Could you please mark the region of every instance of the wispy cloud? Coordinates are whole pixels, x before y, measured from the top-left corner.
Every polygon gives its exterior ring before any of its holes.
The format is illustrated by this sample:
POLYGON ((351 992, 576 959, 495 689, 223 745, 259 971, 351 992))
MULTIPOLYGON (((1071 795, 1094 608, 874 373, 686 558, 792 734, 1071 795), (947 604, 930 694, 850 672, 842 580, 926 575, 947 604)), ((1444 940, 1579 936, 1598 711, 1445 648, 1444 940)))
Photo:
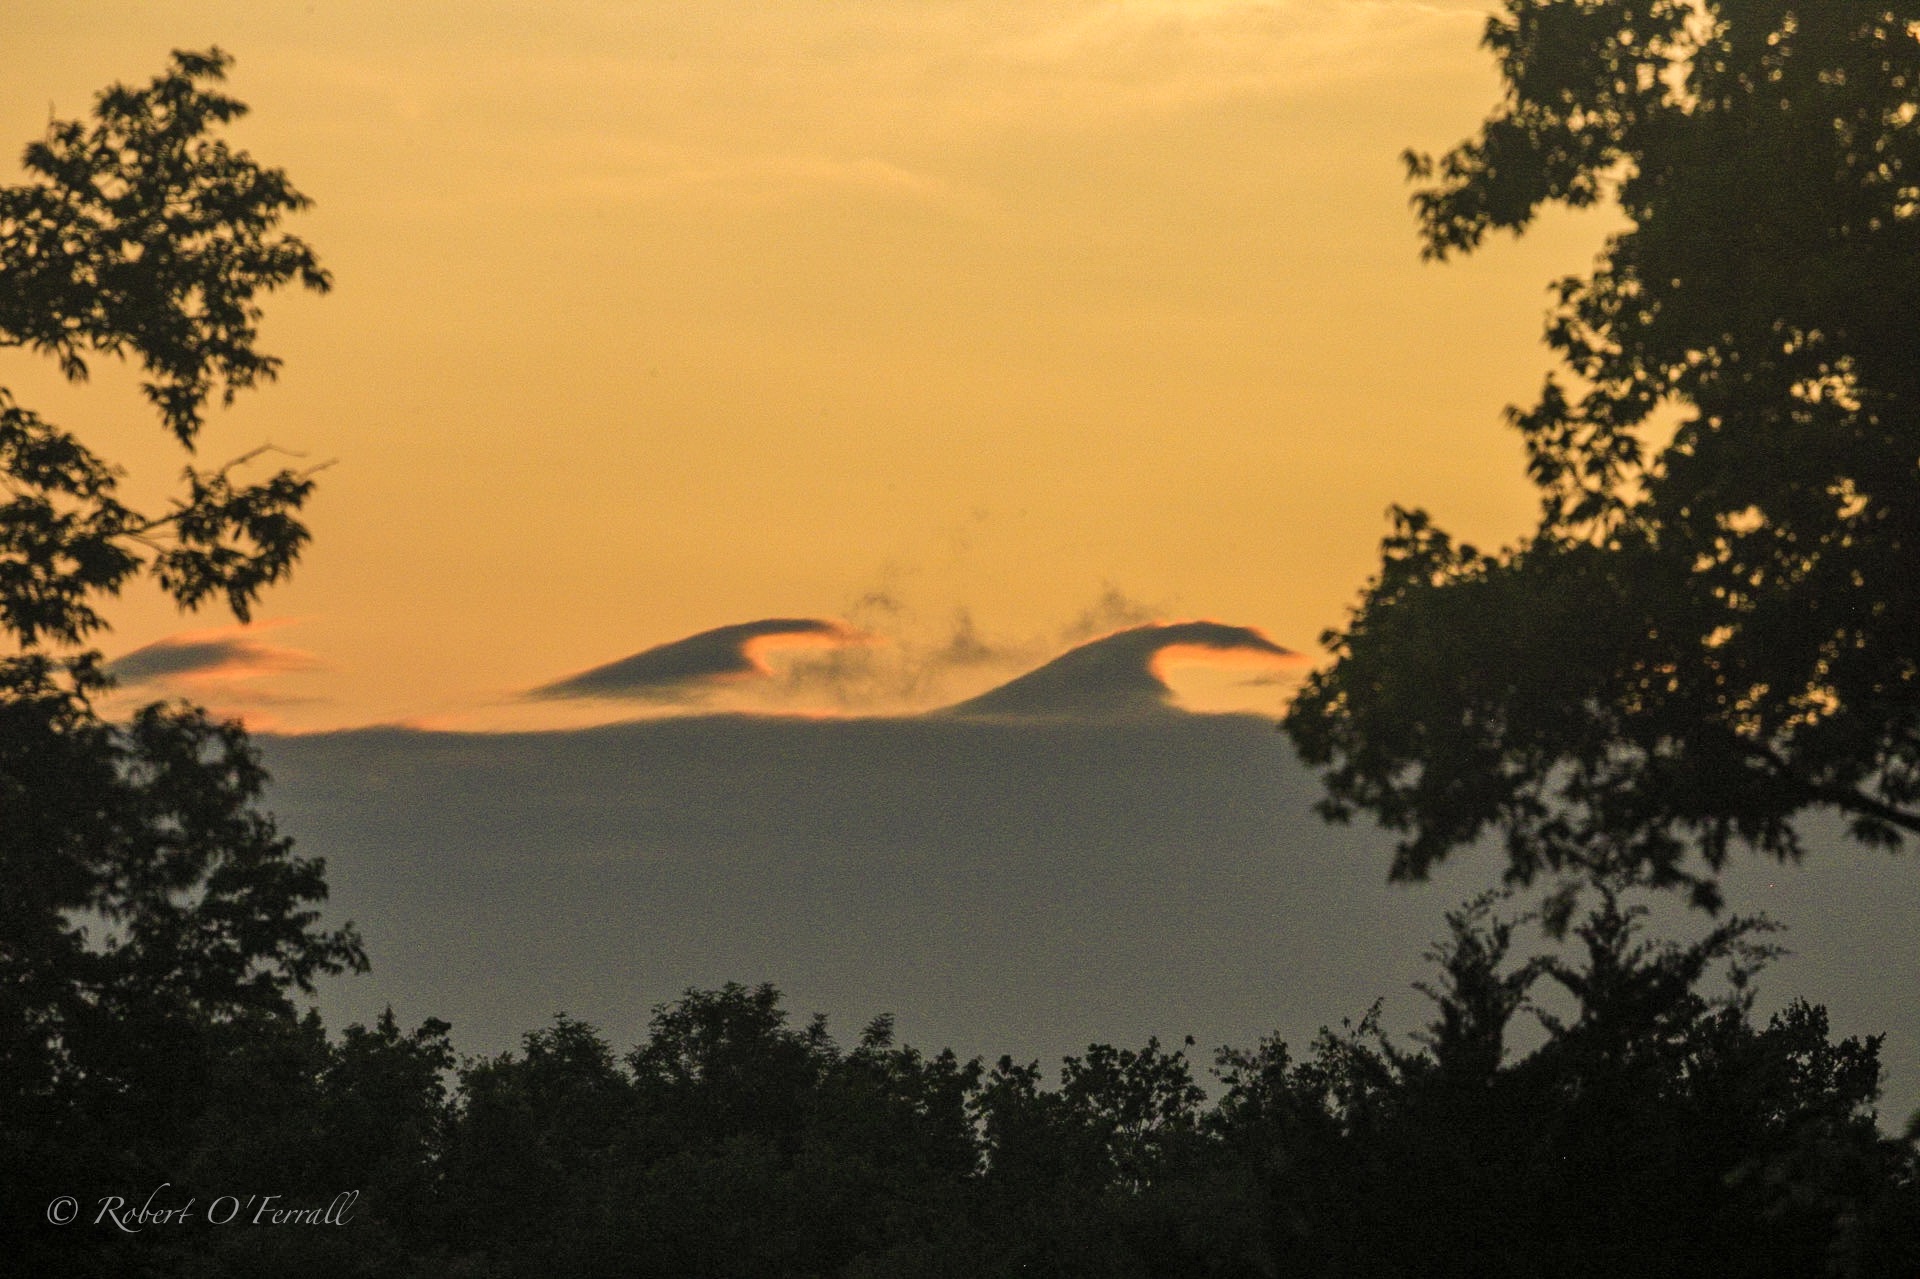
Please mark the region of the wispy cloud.
MULTIPOLYGON (((378 59, 337 50, 309 53, 306 74, 382 111, 403 131, 447 130, 464 120, 490 120, 486 151, 474 156, 488 198, 521 201, 645 201, 703 195, 719 200, 902 198, 970 207, 990 202, 955 157, 1010 134, 1079 134, 1234 101, 1295 98, 1334 84, 1428 65, 1438 49, 1468 55, 1487 6, 1477 0, 1022 0, 985 7, 956 0, 886 0, 858 5, 781 5, 719 11, 709 4, 651 1, 585 6, 564 33, 485 52, 491 77, 473 76, 474 48, 436 28, 431 44, 416 37, 378 59), (566 112, 502 115, 503 102, 528 99, 570 103, 566 112), (503 99, 498 80, 511 81, 517 95, 503 99)), ((427 188, 396 193, 408 205, 475 198, 478 192, 427 188)))
POLYGON ((1112 582, 1106 582, 1098 598, 1061 631, 1061 640, 1071 644, 1078 644, 1090 639, 1164 618, 1170 610, 1166 605, 1147 603, 1130 597, 1112 582))
POLYGON ((944 628, 921 629, 908 609, 891 595, 873 591, 849 611, 874 642, 803 654, 787 666, 777 694, 786 704, 828 704, 840 713, 895 713, 918 710, 941 700, 953 682, 992 678, 996 672, 1012 671, 1039 658, 1043 650, 1032 643, 986 633, 965 606, 954 608, 944 628))
POLYGON ((1009 91, 1030 93, 1044 85, 1072 84, 1080 93, 1056 103, 1056 114, 1085 123, 1098 118, 1180 109, 1238 98, 1291 96, 1412 59, 1436 41, 1463 35, 1484 21, 1484 5, 1413 0, 1090 0, 1080 3, 1035 6, 1023 24, 986 48, 1008 71, 1009 91))

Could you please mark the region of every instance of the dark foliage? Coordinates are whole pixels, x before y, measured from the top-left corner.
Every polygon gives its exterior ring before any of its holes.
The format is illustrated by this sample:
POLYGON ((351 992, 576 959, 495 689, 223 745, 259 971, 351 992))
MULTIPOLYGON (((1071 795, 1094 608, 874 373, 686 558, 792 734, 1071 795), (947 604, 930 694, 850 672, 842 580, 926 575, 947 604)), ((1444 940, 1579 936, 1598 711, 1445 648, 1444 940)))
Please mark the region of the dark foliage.
POLYGON ((1797 857, 1796 813, 1834 808, 1866 843, 1891 846, 1920 826, 1920 389, 1911 343, 1920 303, 1920 6, 1797 0, 1508 0, 1486 31, 1507 91, 1478 136, 1441 158, 1409 156, 1429 255, 1474 251, 1490 230, 1523 230, 1544 205, 1613 201, 1628 220, 1588 277, 1561 281, 1546 338, 1563 363, 1532 408, 1514 412, 1543 506, 1536 533, 1497 555, 1455 542, 1420 511, 1397 511, 1379 576, 1290 711, 1286 726, 1308 760, 1328 766, 1329 814, 1365 811, 1404 833, 1393 873, 1416 878, 1450 851, 1493 831, 1504 835, 1515 880, 1562 867, 1630 865, 1715 905, 1714 873, 1734 846, 1797 857))
POLYGON ((348 1226, 294 1232, 197 1227, 128 1237, 97 1229, 70 1232, 47 1273, 122 1273, 133 1259, 157 1274, 828 1276, 1580 1276, 1909 1276, 1920 1262, 1920 1151, 1874 1126, 1878 1040, 1833 1039, 1823 1010, 1799 1002, 1757 1023, 1748 979, 1770 952, 1763 923, 1731 919, 1688 945, 1648 942, 1622 892, 1605 885, 1560 950, 1514 961, 1518 929, 1484 898, 1452 916, 1452 936, 1433 950, 1435 1018, 1417 1046, 1390 1043, 1372 1017, 1320 1038, 1298 1062, 1280 1042, 1219 1054, 1217 1099, 1197 1087, 1184 1053, 1093 1046, 1048 1081, 1037 1065, 965 1063, 895 1045, 885 1018, 843 1050, 820 1020, 791 1027, 771 987, 694 991, 657 1011, 647 1040, 621 1057, 595 1028, 565 1017, 526 1037, 520 1052, 464 1063, 449 1091, 452 1055, 441 1023, 403 1034, 390 1018, 329 1044, 316 1021, 267 1016, 236 1020, 213 1059, 215 1104, 184 1134, 169 1169, 175 1200, 258 1183, 318 1205, 346 1187, 363 1192, 348 1226), (1506 1042, 1524 1013, 1535 1046, 1517 1053, 1506 1042))
POLYGON ((1912 1256, 1907 1219, 1916 1204, 1913 1143, 1882 1139, 1874 1125, 1878 1040, 1830 1041, 1824 1010, 1798 1003, 1756 1026, 1744 979, 1763 955, 1754 921, 1734 920, 1687 947, 1639 940, 1636 914, 1612 891, 1575 929, 1576 954, 1506 964, 1513 923, 1492 918, 1484 900, 1452 916, 1453 937, 1433 955, 1443 972, 1425 1052, 1390 1045, 1370 1018, 1340 1035, 1323 1034, 1312 1059, 1295 1065, 1281 1045, 1226 1057, 1228 1091, 1220 1106, 1226 1138, 1266 1165, 1263 1180, 1281 1273, 1380 1275, 1856 1275, 1901 1273, 1891 1258, 1912 1256), (1569 1017, 1540 1012, 1547 1040, 1525 1056, 1502 1059, 1504 1030, 1543 980, 1574 1010, 1569 1017), (1727 994, 1710 999, 1700 982, 1721 961, 1734 967, 1727 994))
MULTIPOLYGON (((0 390, 0 881, 0 1194, 9 1231, 37 1218, 51 1194, 79 1178, 116 1185, 166 1181, 222 1103, 222 1065, 261 1028, 292 1016, 291 996, 324 975, 365 966, 354 932, 322 927, 323 864, 297 856, 257 805, 266 778, 242 730, 186 705, 151 705, 122 724, 102 719, 94 703, 109 687, 97 653, 73 648, 105 625, 95 606, 145 571, 185 608, 221 596, 241 618, 263 587, 286 575, 308 536, 296 516, 312 480, 289 471, 241 485, 227 468, 186 471, 183 494, 163 516, 142 515, 119 502, 116 468, 0 390)), ((95 354, 138 361, 163 426, 190 450, 207 400, 272 377, 277 362, 255 349, 256 295, 295 280, 321 290, 328 280, 305 244, 276 230, 282 215, 306 204, 284 179, 212 135, 244 108, 213 90, 228 62, 220 52, 175 55, 170 71, 142 88, 113 87, 98 97, 90 122, 59 121, 25 155, 28 183, 0 189, 0 344, 47 352, 77 381, 95 354)))
MULTIPOLYGON (((331 282, 307 244, 278 230, 282 217, 309 204, 281 173, 229 148, 213 131, 245 113, 244 105, 215 91, 230 59, 217 51, 175 54, 170 71, 140 89, 117 85, 98 96, 91 121, 58 121, 24 155, 30 181, 0 191, 0 346, 23 346, 52 355, 71 379, 85 380, 93 353, 136 360, 148 377, 142 386, 167 430, 191 450, 211 394, 230 402, 236 391, 273 378, 280 362, 256 349, 259 294, 293 282, 324 292, 331 282)), ((296 514, 312 490, 311 476, 286 470, 252 484, 237 484, 229 467, 185 470, 183 494, 164 515, 143 515, 117 500, 117 470, 79 441, 0 392, 0 467, 9 495, 0 508, 0 628, 28 647, 42 640, 75 643, 104 626, 92 604, 145 568, 186 608, 220 596, 243 621, 261 590, 286 575, 309 536, 296 514)))

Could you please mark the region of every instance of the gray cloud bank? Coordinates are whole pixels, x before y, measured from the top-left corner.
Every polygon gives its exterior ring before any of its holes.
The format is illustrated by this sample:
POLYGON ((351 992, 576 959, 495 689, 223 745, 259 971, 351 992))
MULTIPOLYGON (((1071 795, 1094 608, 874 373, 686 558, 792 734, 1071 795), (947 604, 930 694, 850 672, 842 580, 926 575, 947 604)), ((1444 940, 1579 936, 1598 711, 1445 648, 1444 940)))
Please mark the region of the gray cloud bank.
MULTIPOLYGON (((321 1001, 331 1021, 371 1018, 390 1002, 403 1017, 448 1016, 465 1052, 498 1052, 561 1009, 596 1022, 621 1046, 641 1038, 650 1008, 687 988, 734 980, 779 983, 796 1012, 827 1011, 843 1035, 886 1010, 915 1045, 1052 1060, 1096 1040, 1138 1045, 1149 1033, 1248 1046, 1276 1029, 1295 1044, 1386 996, 1388 1024, 1407 1030, 1425 1018, 1425 1001, 1408 989, 1446 910, 1499 876, 1491 855, 1463 857, 1426 886, 1385 885, 1388 839, 1367 828, 1326 828, 1310 811, 1318 788, 1266 719, 1169 713, 1114 723, 942 716, 841 720, 702 715, 565 732, 483 735, 387 729, 258 739, 276 779, 271 804, 305 852, 328 858, 332 917, 359 921, 376 965, 370 976, 332 981, 321 1001)), ((1802 868, 1739 864, 1728 883, 1734 910, 1767 910, 1789 924, 1796 954, 1762 976, 1763 1005, 1801 994, 1828 1005, 1843 1033, 1885 1032, 1897 1115, 1920 1103, 1920 951, 1920 863, 1861 853, 1822 836, 1802 868)))

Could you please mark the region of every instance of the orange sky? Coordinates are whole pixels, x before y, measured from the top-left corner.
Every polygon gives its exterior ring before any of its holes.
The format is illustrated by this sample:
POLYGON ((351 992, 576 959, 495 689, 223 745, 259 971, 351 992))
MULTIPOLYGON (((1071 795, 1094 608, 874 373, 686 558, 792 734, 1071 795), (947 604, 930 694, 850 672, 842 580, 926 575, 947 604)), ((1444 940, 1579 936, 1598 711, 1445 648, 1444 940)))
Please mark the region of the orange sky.
MULTIPOLYGON (((698 631, 768 617, 833 617, 878 636, 899 677, 868 685, 870 709, 908 709, 971 695, 1099 631, 1153 617, 1218 617, 1310 654, 1371 571, 1389 502, 1426 506, 1464 537, 1494 543, 1524 531, 1533 505, 1501 406, 1530 397, 1548 360, 1538 336, 1550 279, 1585 267, 1606 224, 1600 217, 1549 217, 1533 235, 1448 266, 1421 265, 1397 152, 1446 146, 1473 128, 1496 88, 1478 37, 1485 5, 1447 0, 1136 0, 772 2, 120 3, 14 0, 0 135, 16 148, 113 79, 145 79, 173 48, 221 44, 240 59, 230 89, 255 109, 236 136, 319 202, 297 225, 338 278, 333 296, 271 298, 263 345, 286 360, 284 379, 216 417, 201 454, 218 461, 266 441, 336 462, 310 512, 316 539, 293 581, 269 596, 246 676, 181 689, 264 724, 299 729, 396 720, 474 727, 577 722, 589 709, 520 700, 521 691, 698 631)), ((1 351, 0 384, 133 469, 132 492, 158 493, 181 463, 122 375, 69 389, 29 354, 1 351)), ((145 588, 117 608, 109 654, 225 623, 212 612, 186 619, 145 588)), ((1281 685, 1183 668, 1173 676, 1195 705, 1278 711, 1281 685)))

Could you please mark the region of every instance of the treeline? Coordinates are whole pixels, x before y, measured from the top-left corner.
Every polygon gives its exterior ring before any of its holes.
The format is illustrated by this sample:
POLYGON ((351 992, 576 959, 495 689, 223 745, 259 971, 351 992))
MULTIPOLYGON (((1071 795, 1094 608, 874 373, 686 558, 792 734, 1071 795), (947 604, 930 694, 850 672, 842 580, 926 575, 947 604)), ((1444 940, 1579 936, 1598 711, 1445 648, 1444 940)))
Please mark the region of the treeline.
POLYGON ((1798 1003, 1760 1023, 1748 979, 1768 954, 1755 921, 1730 921, 1691 945, 1647 942, 1619 892, 1604 888, 1562 952, 1516 961, 1513 922, 1482 900, 1451 917, 1452 935, 1434 950, 1434 1019, 1415 1045, 1392 1043, 1371 1015, 1318 1039, 1298 1060, 1277 1040, 1197 1064, 1191 1049, 1090 1047, 1049 1081, 1037 1064, 962 1060, 897 1044, 886 1017, 842 1047, 821 1019, 793 1025, 771 986, 695 991, 657 1010, 645 1040, 623 1055, 595 1027, 564 1017, 526 1036, 520 1051, 459 1062, 445 1022, 405 1030, 390 1016, 330 1039, 316 1016, 267 1015, 168 1027, 165 1069, 78 1072, 5 1161, 9 1216, 73 1195, 76 1220, 32 1227, 16 1253, 27 1273, 178 1276, 1033 1276, 1910 1276, 1920 1270, 1920 1146, 1875 1127, 1879 1040, 1834 1039, 1823 1009, 1798 1003), (1530 1052, 1508 1046, 1519 1018, 1543 1028, 1530 1052))

